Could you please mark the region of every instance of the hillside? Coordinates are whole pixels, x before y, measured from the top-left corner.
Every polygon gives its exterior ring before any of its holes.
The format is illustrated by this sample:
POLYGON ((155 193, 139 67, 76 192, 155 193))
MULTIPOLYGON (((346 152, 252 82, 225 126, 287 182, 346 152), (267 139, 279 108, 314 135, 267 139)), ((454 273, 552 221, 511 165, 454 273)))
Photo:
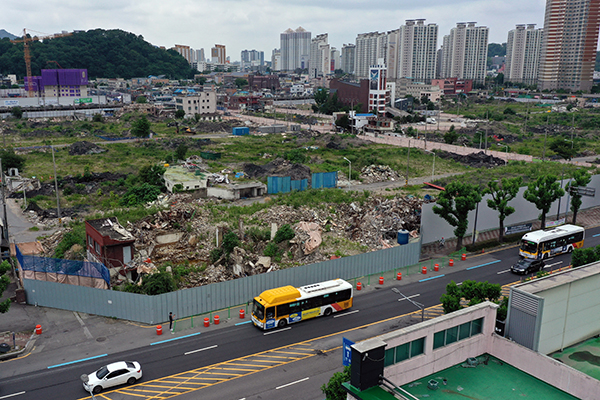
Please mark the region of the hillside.
MULTIPOLYGON (((164 75, 173 79, 192 78, 194 72, 184 58, 173 50, 166 50, 158 48, 147 42, 142 37, 120 30, 109 30, 98 29, 85 32, 76 32, 70 36, 57 38, 43 42, 34 42, 30 43, 32 75, 39 75, 42 69, 56 68, 56 64, 47 61, 56 61, 63 68, 87 68, 89 76, 92 80, 99 77, 108 78, 123 78, 142 77, 150 75, 164 75)), ((22 44, 15 45, 7 38, 2 38, 0 42, 0 74, 17 74, 20 80, 26 73, 22 44)))
POLYGON ((0 29, 0 39, 5 38, 13 39, 17 38, 17 36, 10 33, 3 29, 0 29))

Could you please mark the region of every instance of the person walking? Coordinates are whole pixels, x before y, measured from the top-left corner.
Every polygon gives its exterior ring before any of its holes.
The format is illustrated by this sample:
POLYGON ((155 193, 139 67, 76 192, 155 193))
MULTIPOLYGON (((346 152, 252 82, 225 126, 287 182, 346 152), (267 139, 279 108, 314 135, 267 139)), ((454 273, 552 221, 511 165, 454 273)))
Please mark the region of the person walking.
POLYGON ((169 328, 171 332, 172 334, 173 332, 173 328, 174 316, 172 312, 169 312, 169 328))

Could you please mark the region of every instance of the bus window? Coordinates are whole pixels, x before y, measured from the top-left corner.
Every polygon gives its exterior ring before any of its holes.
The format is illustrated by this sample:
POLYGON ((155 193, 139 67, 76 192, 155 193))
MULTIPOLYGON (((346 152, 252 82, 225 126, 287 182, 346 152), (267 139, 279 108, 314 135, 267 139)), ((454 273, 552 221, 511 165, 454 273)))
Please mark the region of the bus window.
POLYGON ((537 245, 535 242, 527 241, 523 240, 521 246, 521 250, 531 253, 533 253, 537 252, 537 245))
POLYGON ((289 309, 289 304, 284 304, 276 306, 277 316, 279 318, 283 316, 288 315, 290 314, 289 309))
POLYGON ((274 311, 274 307, 268 307, 266 311, 266 319, 273 319, 275 316, 274 311))
POLYGON ((262 320, 264 317, 264 306, 255 300, 254 299, 253 305, 253 309, 252 313, 258 318, 262 320))

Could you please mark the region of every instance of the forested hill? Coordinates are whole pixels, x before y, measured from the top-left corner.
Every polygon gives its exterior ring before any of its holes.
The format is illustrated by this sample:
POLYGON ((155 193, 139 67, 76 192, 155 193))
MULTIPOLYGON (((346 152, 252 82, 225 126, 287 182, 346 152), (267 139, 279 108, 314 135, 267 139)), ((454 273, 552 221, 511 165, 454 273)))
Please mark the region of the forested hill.
MULTIPOLYGON (((69 36, 56 38, 42 42, 34 41, 29 44, 31 55, 31 66, 33 75, 41 75, 41 69, 53 69, 60 68, 55 64, 48 61, 56 61, 63 69, 76 68, 86 68, 91 79, 100 78, 126 78, 164 75, 168 78, 174 79, 193 78, 194 72, 186 60, 174 50, 166 50, 158 48, 145 41, 142 36, 138 36, 121 30, 109 30, 97 29, 84 32, 76 32, 69 36)), ((0 74, 16 74, 20 80, 26 75, 26 69, 23 52, 23 43, 13 44, 8 38, 0 39, 0 74)))

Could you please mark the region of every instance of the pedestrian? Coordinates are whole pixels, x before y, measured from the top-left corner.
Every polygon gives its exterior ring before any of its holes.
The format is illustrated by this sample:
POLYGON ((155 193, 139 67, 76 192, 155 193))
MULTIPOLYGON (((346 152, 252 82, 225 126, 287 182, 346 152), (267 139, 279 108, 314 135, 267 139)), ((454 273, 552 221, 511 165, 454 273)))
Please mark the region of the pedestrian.
POLYGON ((173 328, 174 316, 172 312, 169 312, 169 328, 172 333, 173 333, 173 328))
POLYGON ((439 241, 439 246, 440 248, 444 248, 445 246, 445 240, 443 236, 439 241))

